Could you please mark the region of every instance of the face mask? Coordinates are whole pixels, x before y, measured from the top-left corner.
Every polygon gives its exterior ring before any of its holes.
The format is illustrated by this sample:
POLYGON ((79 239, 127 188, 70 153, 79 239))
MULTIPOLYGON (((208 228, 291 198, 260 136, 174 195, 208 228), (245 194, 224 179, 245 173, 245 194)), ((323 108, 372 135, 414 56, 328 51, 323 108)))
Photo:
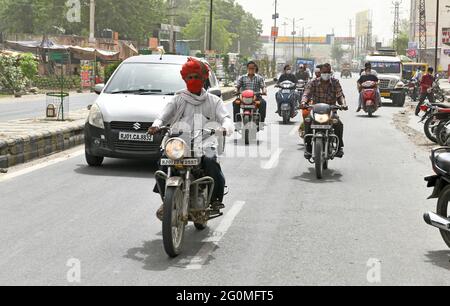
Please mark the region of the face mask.
POLYGON ((191 80, 186 81, 188 91, 192 93, 197 94, 201 92, 203 87, 203 82, 204 81, 200 80, 193 79, 191 80))
POLYGON ((325 74, 321 74, 321 79, 325 81, 329 81, 331 77, 331 74, 327 73, 325 74))
POLYGON ((288 74, 291 74, 292 72, 292 70, 286 70, 287 75, 288 74))

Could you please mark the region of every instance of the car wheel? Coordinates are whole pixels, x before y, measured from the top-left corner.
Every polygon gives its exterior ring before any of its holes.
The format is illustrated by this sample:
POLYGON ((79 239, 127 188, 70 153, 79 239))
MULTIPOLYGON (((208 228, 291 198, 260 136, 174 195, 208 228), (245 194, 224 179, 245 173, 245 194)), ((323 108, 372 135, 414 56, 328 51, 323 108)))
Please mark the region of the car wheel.
POLYGON ((104 160, 104 157, 100 157, 91 155, 87 152, 85 152, 85 156, 86 162, 87 162, 89 166, 93 167, 97 167, 101 166, 104 160))

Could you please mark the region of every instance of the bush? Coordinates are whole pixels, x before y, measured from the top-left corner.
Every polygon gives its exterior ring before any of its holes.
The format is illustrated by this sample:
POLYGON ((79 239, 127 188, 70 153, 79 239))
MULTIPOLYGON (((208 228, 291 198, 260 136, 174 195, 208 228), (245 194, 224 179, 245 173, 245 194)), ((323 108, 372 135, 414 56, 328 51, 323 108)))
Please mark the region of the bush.
MULTIPOLYGON (((61 89, 61 77, 57 76, 48 76, 46 77, 42 76, 38 76, 33 79, 33 84, 37 87, 41 89, 44 89, 57 90, 61 89)), ((79 89, 81 80, 79 76, 67 76, 63 78, 63 89, 70 90, 79 89)))
POLYGON ((21 70, 18 63, 18 58, 14 57, 6 56, 0 56, 0 87, 9 92, 17 95, 24 91, 26 84, 26 79, 21 70))
POLYGON ((104 83, 106 84, 112 75, 121 63, 122 62, 116 62, 111 64, 110 64, 105 67, 104 72, 105 80, 104 78, 104 83))

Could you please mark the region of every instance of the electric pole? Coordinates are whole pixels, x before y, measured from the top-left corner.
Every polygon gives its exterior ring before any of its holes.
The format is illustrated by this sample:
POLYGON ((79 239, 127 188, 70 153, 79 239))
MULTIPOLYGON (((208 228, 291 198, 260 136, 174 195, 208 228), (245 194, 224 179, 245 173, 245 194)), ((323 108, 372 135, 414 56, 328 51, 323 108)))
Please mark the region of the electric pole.
MULTIPOLYGON (((273 40, 273 54, 272 65, 275 71, 276 65, 276 45, 277 35, 274 35, 273 40)), ((275 12, 273 16, 274 22, 274 28, 272 32, 277 31, 277 20, 279 16, 278 17, 277 8, 277 4, 278 4, 277 0, 275 0, 275 12)), ((274 34, 276 33, 271 33, 274 34)))
POLYGON ((402 2, 403 1, 395 1, 394 3, 393 1, 394 9, 394 20, 393 39, 393 48, 398 51, 398 39, 400 31, 400 6, 402 2))
POLYGON ((420 57, 420 61, 422 62, 426 62, 427 44, 427 36, 426 15, 426 11, 425 0, 418 0, 420 1, 419 6, 419 41, 420 57))
POLYGON ((174 15, 175 4, 175 0, 171 0, 170 3, 170 27, 169 48, 169 52, 174 54, 176 52, 175 47, 174 22, 175 13, 174 15))
POLYGON ((213 0, 210 0, 210 16, 209 33, 210 31, 209 40, 209 49, 210 51, 212 50, 212 46, 213 28, 213 0))
POLYGON ((438 61, 438 54, 439 36, 439 26, 440 4, 440 0, 437 0, 436 6, 437 4, 436 13, 436 20, 435 39, 435 72, 437 73, 439 72, 438 61))
POLYGON ((91 43, 95 43, 95 0, 90 0, 90 29, 89 42, 91 43))

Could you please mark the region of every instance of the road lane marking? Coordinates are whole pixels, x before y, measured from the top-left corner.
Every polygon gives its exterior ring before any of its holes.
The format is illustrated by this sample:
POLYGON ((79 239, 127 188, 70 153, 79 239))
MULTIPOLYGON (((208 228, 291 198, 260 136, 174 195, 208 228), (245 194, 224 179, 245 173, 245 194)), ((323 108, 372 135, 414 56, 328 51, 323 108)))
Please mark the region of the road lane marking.
POLYGON ((212 233, 210 236, 202 241, 204 243, 203 247, 199 250, 195 256, 191 258, 185 266, 185 269, 192 270, 199 270, 204 266, 210 255, 217 248, 219 243, 228 231, 233 223, 236 217, 242 209, 245 204, 245 201, 236 201, 228 212, 224 217, 222 221, 212 233))
POLYGON ((294 136, 297 132, 298 134, 298 127, 296 126, 294 126, 290 132, 289 135, 292 136, 294 136))
MULTIPOLYGON (((70 153, 62 157, 54 158, 32 166, 10 173, 0 176, 0 183, 21 176, 44 168, 53 165, 60 163, 79 156, 83 155, 85 151, 84 148, 83 149, 73 152, 70 153)), ((35 162, 37 161, 32 161, 35 162)))
POLYGON ((274 152, 276 153, 272 154, 270 160, 264 163, 262 161, 261 166, 261 168, 265 170, 269 170, 275 168, 278 164, 280 157, 283 151, 283 149, 279 148, 274 152))

